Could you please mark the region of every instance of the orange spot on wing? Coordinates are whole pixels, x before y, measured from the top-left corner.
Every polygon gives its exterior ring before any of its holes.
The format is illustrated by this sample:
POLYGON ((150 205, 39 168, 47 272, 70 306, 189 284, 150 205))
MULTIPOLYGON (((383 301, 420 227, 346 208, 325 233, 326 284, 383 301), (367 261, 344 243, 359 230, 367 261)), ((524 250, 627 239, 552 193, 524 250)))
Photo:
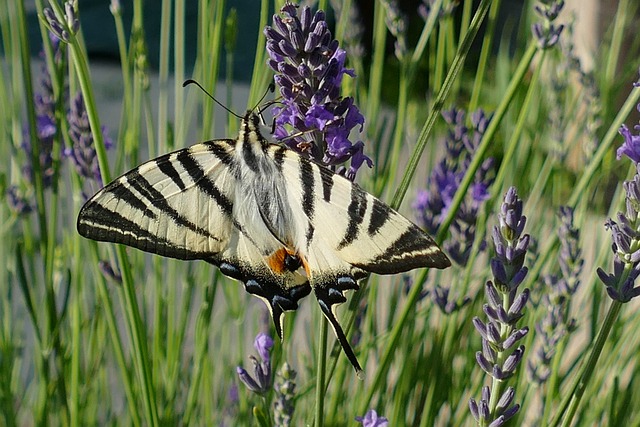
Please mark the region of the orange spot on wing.
POLYGON ((267 263, 273 272, 278 274, 282 274, 286 270, 285 263, 285 257, 289 253, 285 248, 281 248, 276 251, 267 259, 267 263))
POLYGON ((267 263, 270 268, 274 273, 278 274, 282 274, 286 272, 287 268, 285 262, 286 256, 294 256, 299 258, 306 273, 309 275, 309 267, 307 263, 305 258, 301 256, 294 251, 290 249, 284 247, 277 250, 270 255, 267 259, 267 263))

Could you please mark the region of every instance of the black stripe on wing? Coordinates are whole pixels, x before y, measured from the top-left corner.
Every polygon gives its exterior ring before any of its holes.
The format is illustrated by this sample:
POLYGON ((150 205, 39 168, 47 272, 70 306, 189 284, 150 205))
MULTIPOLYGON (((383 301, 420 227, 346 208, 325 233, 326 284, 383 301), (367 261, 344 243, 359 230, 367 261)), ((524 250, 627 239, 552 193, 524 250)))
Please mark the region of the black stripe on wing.
POLYGON ((315 228, 313 223, 315 208, 314 190, 315 180, 314 171, 312 163, 301 157, 298 159, 300 167, 299 179, 303 189, 302 200, 302 209, 308 219, 307 224, 307 229, 305 237, 306 241, 306 246, 309 247, 313 238, 315 228))
POLYGON ((178 151, 177 159, 185 169, 198 189, 214 199, 214 200, 228 218, 232 218, 233 206, 233 202, 224 194, 220 190, 217 186, 205 173, 203 169, 188 150, 184 150, 179 152, 178 151))
POLYGON ((356 185, 352 183, 351 188, 351 199, 348 208, 348 224, 344 236, 336 249, 339 250, 352 243, 357 237, 360 230, 360 226, 363 221, 367 206, 366 193, 356 185))
POLYGON ((78 218, 77 229, 81 236, 94 240, 124 244, 141 250, 161 255, 184 260, 203 259, 211 257, 211 253, 191 251, 184 247, 179 247, 167 239, 157 236, 130 219, 123 217, 120 213, 112 211, 95 202, 84 206, 78 218))
POLYGON ((395 274, 417 268, 438 268, 443 269, 451 265, 449 260, 430 236, 418 227, 412 224, 389 245, 384 252, 365 264, 353 264, 356 266, 368 271, 379 274, 395 274))
MULTIPOLYGON (((129 185, 146 198, 150 205, 154 207, 170 217, 178 225, 183 226, 194 232, 203 236, 217 240, 220 240, 207 230, 190 221, 170 205, 168 201, 144 176, 139 173, 139 167, 125 176, 125 178, 117 181, 111 185, 118 185, 125 186, 129 185)), ((121 200, 133 207, 131 200, 122 198, 121 200)), ((184 150, 178 154, 178 158, 182 153, 188 150, 184 150)))

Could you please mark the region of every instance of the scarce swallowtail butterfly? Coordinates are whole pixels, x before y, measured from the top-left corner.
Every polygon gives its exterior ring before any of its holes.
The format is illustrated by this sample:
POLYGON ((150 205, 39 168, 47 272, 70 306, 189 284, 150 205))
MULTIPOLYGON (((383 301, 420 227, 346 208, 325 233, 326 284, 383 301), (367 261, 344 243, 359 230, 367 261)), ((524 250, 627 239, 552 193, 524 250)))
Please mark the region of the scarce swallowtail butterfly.
POLYGON ((358 281, 370 273, 395 274, 418 268, 447 268, 451 263, 429 235, 384 203, 347 179, 281 145, 269 143, 260 133, 258 116, 249 110, 242 120, 239 135, 236 139, 219 139, 198 144, 150 160, 116 179, 98 192, 81 208, 77 223, 78 232, 86 238, 123 244, 152 253, 183 260, 200 259, 218 266, 222 273, 243 283, 246 291, 264 300, 271 313, 277 334, 282 338, 282 312, 296 310, 300 300, 313 291, 323 313, 330 323, 347 357, 360 375, 361 367, 335 315, 336 306, 346 301, 345 291, 358 289, 358 281))

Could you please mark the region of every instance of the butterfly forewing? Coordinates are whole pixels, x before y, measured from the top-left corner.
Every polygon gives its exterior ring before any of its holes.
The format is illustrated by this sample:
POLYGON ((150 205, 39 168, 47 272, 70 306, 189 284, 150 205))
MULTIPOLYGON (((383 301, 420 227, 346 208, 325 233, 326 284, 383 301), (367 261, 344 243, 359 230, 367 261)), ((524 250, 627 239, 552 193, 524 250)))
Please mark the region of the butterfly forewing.
POLYGON ((226 139, 196 145, 149 161, 118 178, 101 190, 84 205, 79 214, 77 227, 80 234, 91 239, 125 244, 146 251, 180 259, 204 259, 212 254, 217 254, 225 247, 231 233, 233 224, 232 209, 234 194, 223 189, 234 187, 233 173, 220 159, 212 148, 229 151, 231 147, 226 139))
POLYGON ((209 141, 150 160, 107 185, 85 204, 78 217, 78 230, 81 235, 95 240, 119 243, 157 254, 182 259, 201 259, 217 265, 224 274, 243 282, 248 292, 264 300, 271 311, 278 335, 281 331, 282 312, 297 309, 299 301, 313 290, 323 313, 330 322, 347 356, 357 371, 362 370, 335 315, 336 306, 346 301, 345 291, 358 289, 357 281, 369 273, 393 274, 421 267, 445 268, 451 264, 431 238, 418 227, 382 202, 350 181, 282 146, 269 144, 258 131, 258 118, 249 111, 243 119, 239 138, 209 141))

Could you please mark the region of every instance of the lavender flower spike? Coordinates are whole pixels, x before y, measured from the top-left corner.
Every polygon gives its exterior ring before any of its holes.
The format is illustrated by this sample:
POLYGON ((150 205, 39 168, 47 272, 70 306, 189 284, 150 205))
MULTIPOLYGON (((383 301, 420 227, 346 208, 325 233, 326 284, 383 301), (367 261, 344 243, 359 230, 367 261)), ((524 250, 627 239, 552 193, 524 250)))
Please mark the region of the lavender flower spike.
MULTIPOLYGON (((636 286, 635 281, 640 274, 640 250, 637 249, 640 245, 640 160, 636 154, 640 151, 640 134, 633 135, 629 129, 623 126, 620 132, 626 140, 618 152, 618 157, 625 155, 635 163, 636 173, 630 181, 625 181, 623 185, 625 192, 626 212, 618 212, 617 221, 609 219, 605 225, 611 231, 613 243, 612 247, 614 254, 614 270, 612 274, 605 273, 600 267, 597 271, 599 277, 606 287, 606 291, 611 298, 620 302, 627 302, 640 295, 640 286, 636 286)), ((636 133, 640 133, 640 124, 634 127, 636 133)))
POLYGON ((386 417, 378 416, 377 412, 373 409, 371 409, 363 416, 359 416, 355 417, 355 420, 361 423, 363 427, 388 427, 388 420, 386 417))
MULTIPOLYGON (((96 181, 102 187, 102 181, 94 142, 82 94, 79 92, 72 101, 68 116, 70 136, 73 146, 64 150, 64 155, 71 159, 79 175, 83 178, 96 181)), ((113 147, 113 143, 111 139, 105 136, 104 140, 106 149, 113 147)), ((102 132, 106 135, 106 128, 103 127, 102 132)))
POLYGON ((506 194, 498 216, 499 225, 493 228, 493 241, 496 255, 491 261, 491 266, 494 276, 494 281, 488 281, 485 288, 488 302, 482 307, 487 319, 486 323, 476 316, 472 321, 482 338, 482 351, 476 352, 476 360, 481 369, 492 377, 492 389, 484 386, 480 402, 472 398, 469 402, 470 411, 479 425, 501 426, 518 412, 520 405, 512 404, 516 392, 512 387, 506 388, 505 381, 513 375, 523 359, 525 350, 524 345, 515 346, 528 334, 528 327, 520 327, 516 324, 523 316, 523 310, 529 298, 529 290, 525 289, 518 294, 518 288, 527 272, 524 262, 530 236, 523 234, 526 218, 522 213, 522 200, 518 198, 515 188, 511 187, 506 194), (491 399, 492 394, 501 398, 491 399))
POLYGON ((273 108, 275 119, 275 137, 283 141, 293 149, 343 173, 350 179, 354 179, 357 171, 364 162, 371 168, 372 162, 363 152, 364 145, 360 140, 353 144, 350 139, 351 130, 358 125, 361 132, 365 120, 354 103, 352 97, 340 97, 340 86, 344 75, 354 76, 353 70, 345 68, 346 52, 340 48, 329 30, 323 11, 317 11, 313 16, 309 7, 303 7, 299 16, 297 6, 288 2, 280 9, 283 16, 273 15, 273 27, 266 27, 264 31, 267 40, 268 64, 276 73, 275 80, 282 97, 282 106, 273 108), (351 158, 351 165, 347 171, 340 165, 351 158))
POLYGON ((270 351, 274 344, 272 338, 264 333, 259 333, 254 340, 254 346, 261 358, 260 362, 253 354, 250 358, 254 366, 254 376, 251 376, 243 367, 237 366, 237 373, 242 383, 251 391, 261 395, 266 393, 271 389, 272 381, 270 351))
POLYGON ((564 6, 564 0, 540 0, 534 8, 537 14, 541 17, 541 21, 532 25, 532 31, 538 42, 540 49, 548 49, 554 46, 559 40, 560 35, 564 29, 564 25, 560 25, 558 26, 553 23, 556 19, 564 6))

